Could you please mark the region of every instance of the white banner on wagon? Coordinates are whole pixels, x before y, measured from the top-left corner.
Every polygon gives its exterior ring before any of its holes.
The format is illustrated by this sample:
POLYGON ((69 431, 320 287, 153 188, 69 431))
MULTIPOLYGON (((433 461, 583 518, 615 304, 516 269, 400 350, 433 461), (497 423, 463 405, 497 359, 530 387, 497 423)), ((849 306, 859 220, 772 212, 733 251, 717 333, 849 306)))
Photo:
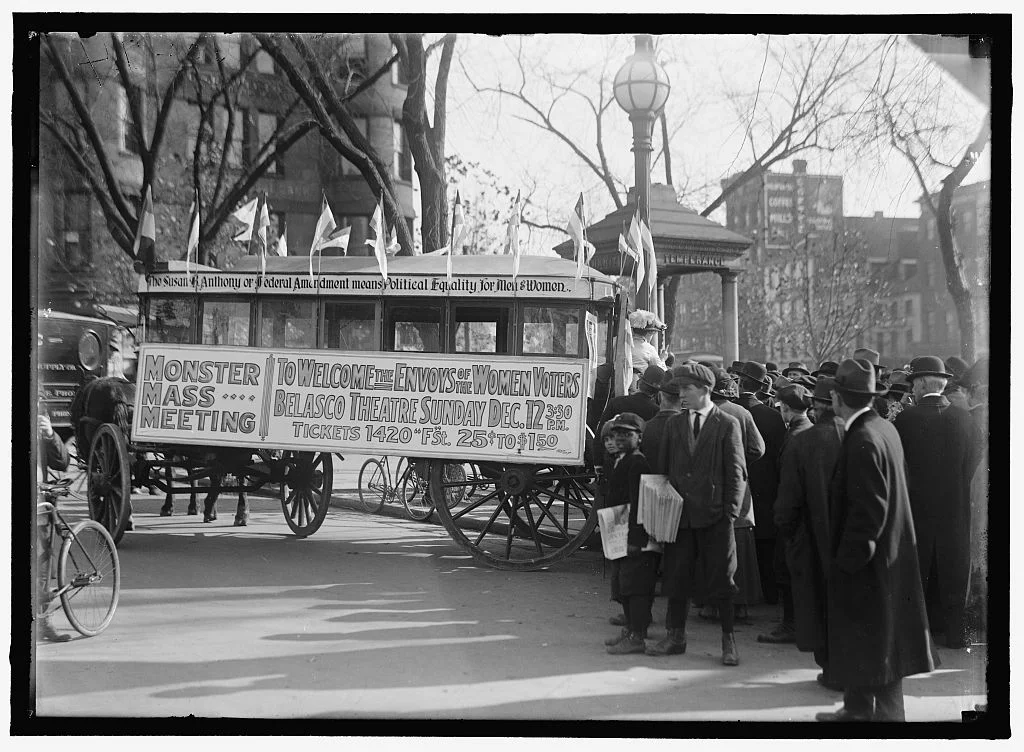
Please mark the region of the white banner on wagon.
POLYGON ((302 350, 160 344, 145 344, 140 351, 132 442, 343 452, 566 465, 582 464, 589 370, 587 361, 558 358, 518 358, 513 362, 497 364, 485 356, 302 350))

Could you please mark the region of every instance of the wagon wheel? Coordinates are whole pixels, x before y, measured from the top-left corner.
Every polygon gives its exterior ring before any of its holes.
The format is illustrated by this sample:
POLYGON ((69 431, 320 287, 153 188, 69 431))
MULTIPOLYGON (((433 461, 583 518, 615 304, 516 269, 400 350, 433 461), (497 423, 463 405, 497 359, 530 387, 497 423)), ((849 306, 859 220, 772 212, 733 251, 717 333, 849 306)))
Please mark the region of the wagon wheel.
POLYGON ((87 466, 87 489, 90 517, 105 527, 116 543, 120 541, 127 525, 130 509, 131 480, 128 459, 128 451, 122 431, 114 424, 107 423, 101 425, 94 435, 90 448, 87 466))
POLYGON ((442 475, 445 462, 433 461, 430 472, 430 490, 433 498, 439 498, 454 491, 469 501, 461 507, 449 509, 444 503, 435 507, 436 516, 455 542, 479 562, 501 569, 523 571, 540 569, 565 558, 586 541, 596 527, 597 521, 592 492, 593 474, 589 469, 551 466, 491 463, 481 462, 464 478, 446 478, 442 475))
POLYGON ((329 506, 333 484, 333 459, 331 453, 294 452, 288 451, 283 454, 281 462, 285 463, 284 482, 281 487, 281 502, 287 524, 298 537, 306 537, 316 532, 324 521, 329 506))

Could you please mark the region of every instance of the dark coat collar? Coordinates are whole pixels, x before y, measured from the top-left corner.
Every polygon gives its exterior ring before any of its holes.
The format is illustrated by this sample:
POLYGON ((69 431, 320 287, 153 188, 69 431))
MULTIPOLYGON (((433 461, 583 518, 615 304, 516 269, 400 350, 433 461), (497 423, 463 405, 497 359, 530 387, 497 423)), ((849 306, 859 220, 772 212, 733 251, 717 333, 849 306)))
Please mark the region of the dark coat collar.
POLYGON ((917 406, 928 407, 933 407, 944 408, 949 407, 951 403, 949 401, 944 395, 930 395, 917 402, 917 406))
POLYGON ((809 419, 805 415, 801 415, 794 418, 788 425, 788 430, 791 432, 804 426, 809 427, 812 425, 809 419))

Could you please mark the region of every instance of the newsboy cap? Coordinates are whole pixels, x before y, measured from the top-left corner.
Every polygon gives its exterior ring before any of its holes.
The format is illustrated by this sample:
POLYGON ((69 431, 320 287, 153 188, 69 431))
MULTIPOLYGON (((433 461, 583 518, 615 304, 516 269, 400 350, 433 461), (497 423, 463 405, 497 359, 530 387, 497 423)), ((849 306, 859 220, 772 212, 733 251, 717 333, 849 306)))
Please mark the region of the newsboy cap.
POLYGON ((639 433, 643 432, 645 425, 645 421, 636 414, 629 412, 624 412, 613 416, 608 422, 611 426, 611 431, 616 429, 633 431, 639 433))
POLYGON ((797 384, 790 384, 778 390, 776 397, 780 402, 795 410, 804 410, 811 406, 811 394, 804 386, 797 384))
POLYGON ((705 386, 711 389, 716 385, 716 379, 713 371, 705 366, 695 363, 688 363, 672 367, 667 375, 666 381, 661 388, 672 393, 673 387, 678 394, 678 387, 691 383, 700 386, 705 386))

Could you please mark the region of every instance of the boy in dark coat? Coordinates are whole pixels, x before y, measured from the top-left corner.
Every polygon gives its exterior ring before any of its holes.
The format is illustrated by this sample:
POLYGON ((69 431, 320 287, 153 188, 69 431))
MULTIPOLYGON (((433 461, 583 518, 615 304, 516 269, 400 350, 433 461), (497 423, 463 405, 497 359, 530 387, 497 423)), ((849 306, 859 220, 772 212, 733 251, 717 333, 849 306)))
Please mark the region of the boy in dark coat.
POLYGON ((733 627, 734 617, 732 598, 735 594, 736 551, 733 524, 741 509, 746 487, 746 469, 740 423, 712 403, 709 395, 716 382, 714 373, 706 367, 695 363, 672 367, 666 389, 678 386, 685 412, 669 420, 660 451, 659 466, 666 468, 669 480, 684 501, 676 542, 665 543, 663 592, 668 596, 667 633, 665 639, 647 649, 648 654, 661 656, 684 653, 686 648, 686 623, 690 596, 704 589, 710 602, 719 606, 722 630, 722 664, 732 666, 739 665, 733 627), (698 571, 703 573, 703 588, 695 580, 698 571))
POLYGON ((934 573, 938 603, 929 603, 930 608, 941 608, 932 621, 933 632, 944 631, 947 648, 961 648, 966 646, 964 622, 970 576, 971 540, 970 485, 980 458, 976 429, 968 412, 952 405, 942 393, 951 374, 945 371, 943 361, 934 355, 913 358, 907 379, 911 382, 916 405, 902 411, 894 421, 906 456, 911 505, 924 592, 929 595, 929 581, 934 573))
POLYGON ((613 571, 613 590, 622 606, 627 624, 620 635, 606 640, 607 652, 611 654, 644 653, 646 633, 650 623, 659 558, 657 545, 652 542, 643 527, 637 521, 641 475, 651 473, 647 460, 638 449, 645 422, 632 412, 613 416, 608 423, 611 435, 615 438, 615 455, 608 477, 608 501, 606 506, 629 505, 629 527, 627 541, 627 557, 616 560, 619 565, 613 571))
POLYGON ((833 676, 844 688, 844 706, 836 712, 817 714, 818 721, 905 721, 902 677, 933 671, 927 622, 901 442, 894 426, 871 410, 871 399, 883 390, 876 389, 875 371, 870 361, 849 359, 839 365, 832 394, 834 411, 844 422, 845 434, 836 469, 830 484, 830 558, 827 596, 829 661, 833 676))
POLYGON ((822 671, 818 676, 818 682, 831 689, 842 689, 833 679, 828 665, 826 622, 826 583, 829 545, 828 498, 829 484, 842 446, 843 422, 836 417, 832 409, 831 394, 834 384, 832 377, 821 377, 816 384, 813 398, 814 426, 790 439, 783 452, 779 487, 774 511, 776 527, 785 540, 785 558, 789 570, 793 604, 796 645, 800 651, 811 652, 822 671))

